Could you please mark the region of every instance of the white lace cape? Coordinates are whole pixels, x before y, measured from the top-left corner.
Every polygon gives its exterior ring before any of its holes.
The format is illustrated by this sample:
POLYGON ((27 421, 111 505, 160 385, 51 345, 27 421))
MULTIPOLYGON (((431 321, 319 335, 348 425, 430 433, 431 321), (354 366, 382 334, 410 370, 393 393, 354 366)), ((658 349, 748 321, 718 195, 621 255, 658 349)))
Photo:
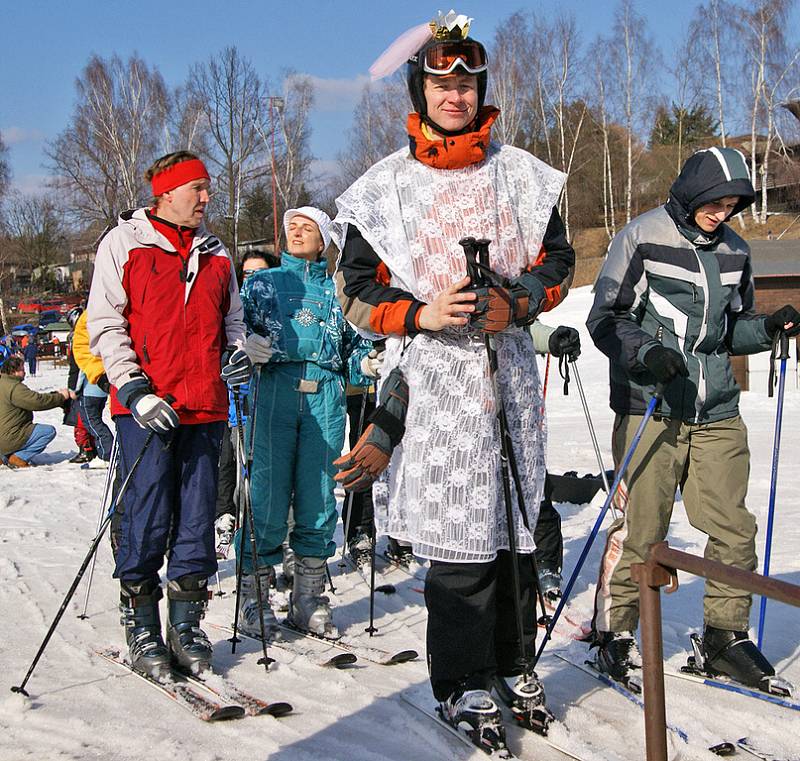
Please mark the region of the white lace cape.
MULTIPOLYGON (((412 543, 417 556, 452 562, 488 562, 509 545, 500 464, 500 447, 494 398, 483 338, 463 329, 417 335, 404 350, 402 338, 389 337, 383 376, 399 363, 408 382, 410 397, 404 439, 394 452, 389 467, 373 489, 378 531, 412 543)), ((392 286, 406 290, 425 303, 466 274, 466 261, 458 241, 465 236, 491 239, 490 260, 493 270, 512 278, 536 260, 552 210, 566 177, 519 148, 491 145, 485 162, 458 170, 435 170, 412 158, 406 148, 378 162, 337 199, 336 228, 344 241, 347 224, 354 224, 390 270, 392 286)), ((496 337, 499 365, 498 383, 503 398, 531 531, 524 528, 512 482, 513 508, 518 546, 524 553, 534 550, 533 532, 543 491, 546 437, 538 372, 528 331, 512 327, 496 337)))

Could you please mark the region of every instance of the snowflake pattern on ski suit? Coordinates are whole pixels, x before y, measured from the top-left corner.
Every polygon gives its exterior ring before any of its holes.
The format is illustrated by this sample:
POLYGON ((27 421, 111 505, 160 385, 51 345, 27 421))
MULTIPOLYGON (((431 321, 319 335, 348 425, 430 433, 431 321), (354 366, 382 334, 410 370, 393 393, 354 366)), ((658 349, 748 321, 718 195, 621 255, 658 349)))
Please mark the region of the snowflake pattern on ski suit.
MULTIPOLYGON (((388 337, 383 377, 399 364, 410 386, 405 438, 394 451, 389 467, 372 489, 379 532, 413 543, 415 555, 432 559, 459 562, 487 562, 509 546, 500 469, 499 431, 484 338, 468 328, 418 334, 404 350, 402 337, 388 337)), ((526 152, 512 147, 491 145, 484 162, 461 169, 440 171, 414 160, 404 148, 376 164, 338 199, 337 232, 345 239, 347 224, 354 224, 390 270, 392 286, 402 288, 426 303, 466 274, 466 261, 458 241, 466 235, 491 239, 490 264, 495 271, 512 278, 536 261, 553 206, 566 177, 526 152)), ((542 495, 545 469, 544 454, 546 438, 538 373, 531 338, 526 329, 512 327, 495 337, 499 364, 498 385, 505 406, 530 527, 534 528, 542 495)), ((519 550, 531 553, 535 544, 521 517, 512 482, 516 536, 519 550)))
POLYGON ((283 252, 280 267, 258 271, 245 281, 242 292, 245 320, 248 330, 272 338, 274 352, 267 365, 307 361, 334 372, 353 385, 368 386, 374 382, 361 372, 361 361, 373 347, 370 341, 358 335, 345 319, 336 295, 334 283, 327 273, 327 263, 306 261, 283 252))

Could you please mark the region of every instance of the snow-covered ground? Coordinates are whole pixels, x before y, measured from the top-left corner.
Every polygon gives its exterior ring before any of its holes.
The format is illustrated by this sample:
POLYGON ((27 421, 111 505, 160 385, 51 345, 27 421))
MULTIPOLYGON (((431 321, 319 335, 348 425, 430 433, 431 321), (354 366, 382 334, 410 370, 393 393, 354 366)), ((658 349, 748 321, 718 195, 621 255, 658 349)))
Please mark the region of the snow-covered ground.
MULTIPOLYGON (((82 470, 65 462, 75 450, 70 429, 59 427, 59 435, 43 459, 48 465, 25 471, 0 471, 0 759, 125 759, 214 761, 248 759, 359 761, 485 758, 470 751, 400 699, 401 691, 426 682, 424 651, 425 613, 420 583, 397 571, 377 583, 395 583, 396 595, 377 594, 377 634, 371 642, 385 649, 418 649, 420 660, 391 668, 368 664, 336 672, 276 648, 270 653, 277 661, 265 675, 256 645, 244 642, 233 656, 222 632, 209 626, 219 670, 249 690, 271 700, 289 700, 295 713, 280 719, 261 717, 214 724, 201 723, 139 680, 105 663, 92 649, 122 642, 110 549, 106 541, 101 544, 86 620, 78 620, 86 593, 84 580, 29 683, 30 699, 8 692, 24 675, 95 534, 105 470, 82 470)), ((644 751, 642 712, 623 698, 555 657, 546 654, 538 671, 544 676, 551 709, 570 731, 556 725, 553 737, 585 759, 643 759, 644 751)), ((795 711, 669 678, 667 702, 668 719, 688 731, 689 745, 670 737, 672 758, 714 758, 703 748, 721 739, 734 740, 746 735, 787 752, 800 750, 800 717, 795 711)), ((774 576, 800 584, 800 485, 793 472, 800 415, 800 395, 791 390, 785 401, 783 451, 771 569, 774 576)), ((575 383, 565 398, 553 364, 548 391, 549 464, 553 471, 598 472, 575 383)), ((577 289, 546 321, 579 327, 585 347, 578 366, 606 464, 610 467, 610 425, 606 360, 590 344, 583 325, 591 300, 588 288, 577 289)), ((759 554, 763 553, 776 401, 760 389, 742 395, 742 412, 750 431, 752 458, 749 505, 760 521, 759 554)), ((702 581, 682 576, 679 591, 663 598, 665 658, 674 669, 684 661, 690 630, 702 625, 702 581)), ((783 675, 800 685, 800 610, 769 603, 764 651, 783 675)), ((333 559, 336 618, 350 636, 362 636, 368 616, 367 586, 355 573, 341 573, 333 559)), ((570 573, 602 503, 602 492, 589 506, 561 505, 565 538, 565 572, 570 573)), ((576 585, 569 616, 578 620, 588 619, 602 535, 598 540, 576 585)), ((225 561, 219 573, 225 596, 213 599, 207 620, 225 625, 233 616, 233 562, 225 561)), ((704 537, 691 527, 678 502, 669 539, 674 547, 702 554, 704 537)), ((536 740, 512 730, 509 744, 524 759, 542 758, 536 740)), ((48 367, 29 384, 38 390, 65 385, 66 371, 48 367)), ((579 659, 586 648, 557 635, 552 648, 567 648, 579 659)), ((37 421, 59 424, 60 411, 37 414, 37 421)))

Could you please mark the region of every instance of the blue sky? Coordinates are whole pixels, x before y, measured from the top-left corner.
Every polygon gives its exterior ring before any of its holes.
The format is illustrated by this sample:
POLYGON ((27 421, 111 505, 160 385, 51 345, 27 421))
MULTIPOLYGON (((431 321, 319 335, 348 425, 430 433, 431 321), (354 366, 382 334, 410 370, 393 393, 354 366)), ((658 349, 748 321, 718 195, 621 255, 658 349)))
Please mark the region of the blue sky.
MULTIPOLYGON (((15 187, 25 191, 40 188, 46 175, 44 145, 66 126, 76 98, 74 83, 91 54, 127 56, 134 52, 159 69, 171 87, 185 80, 191 63, 210 57, 227 45, 236 45, 263 76, 277 83, 284 68, 313 76, 318 87, 317 104, 312 115, 312 150, 322 170, 344 144, 344 133, 351 123, 352 111, 370 64, 401 31, 432 18, 437 10, 449 10, 442 2, 363 0, 280 2, 265 0, 210 0, 123 3, 118 0, 73 0, 69 2, 0 0, 3 11, 0 39, 2 62, 0 69, 0 129, 9 148, 15 187)), ((561 8, 575 12, 586 41, 610 29, 616 3, 543 0, 525 3, 518 0, 467 1, 455 8, 474 17, 472 36, 489 41, 498 23, 517 10, 535 10, 554 16, 561 8)), ((697 1, 673 0, 669 3, 639 0, 637 8, 646 18, 663 51, 677 46, 697 1)))

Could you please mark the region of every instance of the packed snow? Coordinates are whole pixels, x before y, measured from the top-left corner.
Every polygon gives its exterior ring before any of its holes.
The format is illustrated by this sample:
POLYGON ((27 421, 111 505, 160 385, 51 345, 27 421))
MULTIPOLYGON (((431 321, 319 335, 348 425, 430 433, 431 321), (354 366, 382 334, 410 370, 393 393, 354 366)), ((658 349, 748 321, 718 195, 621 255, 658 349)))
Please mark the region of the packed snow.
MULTIPOLYGON (((369 612, 367 583, 355 572, 330 561, 336 592, 332 597, 337 624, 347 635, 384 650, 417 649, 420 659, 388 668, 363 661, 345 670, 323 668, 308 659, 274 647, 268 674, 257 662, 261 648, 253 642, 242 642, 233 656, 224 630, 205 627, 215 645, 215 669, 247 690, 267 700, 292 702, 295 712, 283 718, 255 717, 213 724, 201 722, 133 675, 96 656, 94 649, 123 645, 110 547, 105 538, 100 547, 85 620, 77 618, 83 609, 87 578, 79 587, 29 683, 30 699, 8 690, 21 682, 96 533, 106 471, 96 467, 82 469, 66 461, 75 451, 71 429, 60 426, 60 410, 36 414, 36 421, 58 425, 58 436, 35 469, 13 471, 0 467, 0 671, 5 688, 0 697, 0 760, 128 759, 214 761, 247 759, 360 761, 482 758, 401 699, 401 692, 426 686, 424 582, 393 568, 377 575, 377 585, 394 584, 395 594, 376 594, 376 636, 365 635, 369 612)), ((644 758, 643 712, 627 700, 552 654, 558 651, 582 661, 587 647, 568 638, 573 627, 565 619, 539 666, 557 722, 551 737, 581 759, 636 760, 644 758)), ((747 736, 783 756, 800 752, 800 715, 795 711, 676 679, 667 679, 667 719, 688 733, 688 744, 669 733, 671 759, 711 759, 706 746, 747 736)), ((783 454, 779 480, 771 570, 775 577, 800 584, 797 550, 800 545, 800 483, 793 476, 800 407, 795 360, 790 361, 784 410, 783 454)), ((547 394, 550 470, 595 473, 599 471, 575 382, 564 397, 556 363, 552 363, 547 394)), ((591 344, 583 324, 592 299, 588 288, 579 288, 544 321, 570 325, 580 329, 584 352, 577 363, 606 466, 611 467, 607 361, 591 344)), ((762 386, 743 394, 741 410, 749 429, 752 458, 748 504, 759 521, 758 553, 763 559, 776 405, 762 386)), ((666 668, 676 670, 688 655, 689 633, 702 627, 702 580, 681 574, 679 591, 662 599, 666 668)), ((767 608, 765 652, 780 674, 800 686, 800 610, 771 601, 767 608)), ((565 542, 565 576, 571 572, 603 502, 602 490, 589 505, 560 504, 565 542)), ((567 612, 571 622, 584 623, 590 616, 595 575, 604 537, 600 535, 578 580, 567 612)), ((221 561, 218 583, 225 595, 213 598, 207 622, 226 626, 233 619, 234 562, 221 561)), ((691 527, 677 501, 670 536, 671 546, 702 555, 705 537, 691 527)), ((523 759, 563 758, 515 727, 509 731, 510 748, 523 759)), ((67 370, 44 364, 28 384, 42 390, 65 386, 67 370)), ((751 624, 757 624, 758 602, 756 598, 751 624)))

